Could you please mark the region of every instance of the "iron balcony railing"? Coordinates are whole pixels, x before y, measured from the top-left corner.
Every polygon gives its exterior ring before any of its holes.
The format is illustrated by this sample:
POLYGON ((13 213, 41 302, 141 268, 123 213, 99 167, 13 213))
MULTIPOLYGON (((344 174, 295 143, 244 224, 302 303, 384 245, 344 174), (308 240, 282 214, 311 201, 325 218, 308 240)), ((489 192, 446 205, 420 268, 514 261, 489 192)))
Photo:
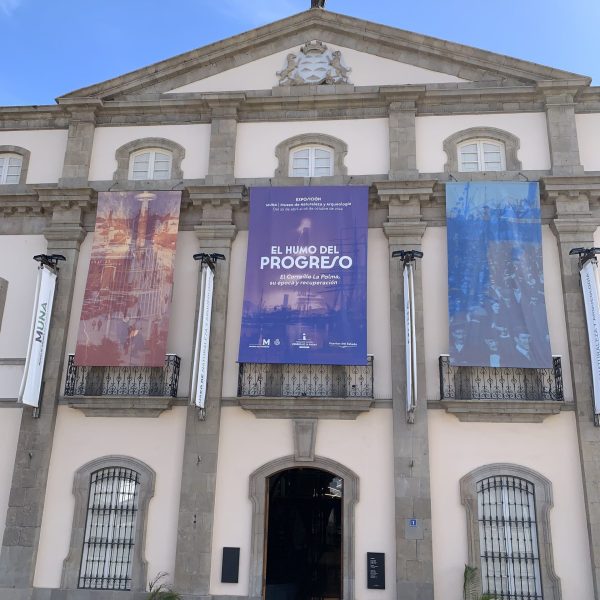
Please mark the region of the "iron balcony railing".
POLYGON ((564 401, 561 356, 553 356, 553 364, 551 368, 534 369, 530 368, 488 367, 458 367, 450 365, 449 355, 440 355, 439 360, 440 382, 440 392, 442 400, 493 400, 516 401, 564 401))
POLYGON ((373 356, 369 356, 367 365, 356 366, 243 363, 239 363, 238 396, 243 397, 286 397, 373 398, 373 356))
POLYGON ((74 362, 74 355, 69 355, 65 388, 65 396, 103 396, 142 397, 147 396, 176 397, 177 393, 181 358, 173 354, 166 354, 164 367, 110 367, 76 366, 74 362))

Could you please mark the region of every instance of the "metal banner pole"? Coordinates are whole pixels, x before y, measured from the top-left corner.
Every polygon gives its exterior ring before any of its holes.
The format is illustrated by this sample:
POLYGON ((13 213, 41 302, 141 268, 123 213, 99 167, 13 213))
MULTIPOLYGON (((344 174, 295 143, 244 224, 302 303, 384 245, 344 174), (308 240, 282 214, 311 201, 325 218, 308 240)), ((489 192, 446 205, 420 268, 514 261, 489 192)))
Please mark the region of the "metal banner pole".
POLYGON ((193 258, 201 261, 201 288, 194 353, 190 403, 196 406, 198 410, 198 418, 203 421, 206 417, 206 402, 208 363, 210 340, 210 335, 215 269, 216 261, 226 259, 222 254, 215 254, 197 253, 193 258))
POLYGON ((50 255, 41 254, 33 257, 39 264, 31 328, 28 342, 26 360, 18 397, 18 401, 23 404, 32 406, 34 410, 32 414, 33 418, 40 418, 40 400, 43 388, 43 375, 48 337, 50 327, 58 270, 58 261, 65 260, 64 256, 56 254, 50 255))
POLYGON ((423 252, 415 250, 401 250, 392 252, 392 257, 399 257, 403 261, 404 301, 405 333, 405 344, 406 392, 406 416, 408 424, 413 424, 417 405, 417 350, 414 293, 414 269, 416 258, 423 258, 423 252))
POLYGON ((583 294, 590 354, 593 389, 594 415, 594 426, 600 426, 600 309, 598 275, 598 266, 596 254, 600 252, 600 248, 575 248, 570 251, 571 255, 578 254, 582 290, 583 294))

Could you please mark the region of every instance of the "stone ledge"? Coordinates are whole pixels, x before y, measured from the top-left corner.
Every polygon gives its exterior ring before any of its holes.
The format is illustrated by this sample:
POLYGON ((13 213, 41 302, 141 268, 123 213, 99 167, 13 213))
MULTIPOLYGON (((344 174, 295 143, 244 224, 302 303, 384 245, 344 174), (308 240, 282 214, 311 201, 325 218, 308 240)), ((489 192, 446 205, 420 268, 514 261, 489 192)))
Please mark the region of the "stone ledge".
POLYGON ((542 422, 549 416, 554 415, 566 410, 574 410, 574 404, 561 401, 510 401, 488 400, 444 400, 440 401, 427 401, 428 409, 444 409, 447 413, 455 415, 461 422, 491 422, 530 423, 542 422))
POLYGON ((372 398, 320 398, 298 397, 287 398, 277 397, 239 397, 239 406, 245 410, 252 412, 257 418, 266 419, 291 419, 300 418, 354 420, 362 413, 369 411, 374 402, 372 398))
POLYGON ((170 397, 155 397, 151 396, 135 397, 80 396, 74 396, 65 398, 65 403, 72 408, 79 409, 88 417, 129 417, 156 418, 163 412, 170 409, 177 399, 170 397))

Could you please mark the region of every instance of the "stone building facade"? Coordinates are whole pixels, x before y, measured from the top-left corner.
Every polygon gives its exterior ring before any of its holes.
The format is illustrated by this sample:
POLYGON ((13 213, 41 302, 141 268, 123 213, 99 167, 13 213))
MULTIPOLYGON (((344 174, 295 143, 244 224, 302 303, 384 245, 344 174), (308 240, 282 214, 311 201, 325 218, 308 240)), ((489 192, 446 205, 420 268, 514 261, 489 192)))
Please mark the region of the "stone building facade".
POLYGON ((0 248, 9 259, 0 264, 0 445, 4 457, 0 470, 0 597, 4 600, 144 599, 148 581, 165 571, 185 598, 264 598, 269 484, 275 474, 309 468, 342 480, 338 597, 347 599, 461 599, 465 563, 479 567, 482 547, 477 514, 478 482, 496 477, 527 482, 535 499, 538 595, 513 595, 509 598, 588 599, 600 597, 600 428, 595 428, 590 361, 577 259, 568 254, 573 247, 600 247, 600 92, 587 77, 336 14, 317 8, 59 98, 56 106, 0 108, 0 248), (368 351, 373 357, 373 388, 362 397, 322 398, 280 394, 248 396, 240 385, 236 357, 240 330, 251 186, 369 185, 368 351), (448 344, 445 195, 447 181, 540 181, 546 302, 553 355, 562 357, 562 397, 550 400, 442 397, 440 378, 448 344), (182 190, 182 202, 168 351, 182 358, 177 397, 65 394, 69 357, 74 352, 92 243, 98 191, 182 190), (94 589, 81 579, 91 477, 106 468, 136 473, 139 494, 126 589, 94 589), (33 254, 62 253, 39 416, 16 402, 30 322, 35 276, 33 254), (198 251, 224 254, 216 267, 205 421, 189 403, 194 327, 199 299, 198 251), (406 386, 402 271, 392 252, 404 248, 425 252, 415 274, 419 396, 413 422, 407 421, 403 394, 406 386), (482 154, 475 169, 464 171, 463 145, 495 144, 502 154, 501 167, 488 171, 482 154), (329 176, 294 170, 297 149, 325 151, 329 176), (158 153, 169 157, 167 178, 134 175, 135 156, 148 165, 158 153), (386 589, 369 589, 368 552, 385 555, 386 589), (236 583, 222 576, 224 548, 239 549, 236 583))

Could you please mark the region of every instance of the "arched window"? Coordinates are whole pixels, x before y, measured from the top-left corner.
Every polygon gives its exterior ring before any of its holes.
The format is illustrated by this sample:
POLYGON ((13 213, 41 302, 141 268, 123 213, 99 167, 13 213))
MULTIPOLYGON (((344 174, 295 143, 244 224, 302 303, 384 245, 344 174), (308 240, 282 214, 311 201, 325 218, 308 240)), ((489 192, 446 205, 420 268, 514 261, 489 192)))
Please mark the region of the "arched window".
POLYGON ((476 173, 506 171, 520 171, 522 167, 517 157, 520 144, 520 140, 510 132, 490 127, 476 127, 456 132, 444 140, 443 147, 448 159, 445 168, 445 172, 453 172, 476 173))
POLYGON ((185 157, 185 149, 175 142, 164 138, 141 138, 127 143, 116 150, 115 156, 117 163, 117 169, 114 174, 114 180, 118 182, 133 181, 152 181, 179 180, 183 179, 182 162, 185 157))
POLYGON ((123 467, 107 467, 91 473, 89 496, 82 557, 78 587, 84 589, 131 590, 132 563, 139 498, 139 473, 131 469, 123 467))
POLYGON ((274 149, 278 160, 278 166, 274 176, 279 178, 298 177, 306 178, 311 177, 318 177, 347 176, 347 169, 344 160, 348 150, 346 143, 339 139, 325 134, 317 133, 313 134, 303 134, 284 140, 274 149))
POLYGON ((325 146, 302 146, 291 151, 289 177, 320 177, 333 175, 333 149, 325 146))
POLYGON ((460 485, 462 502, 467 510, 467 518, 469 549, 469 564, 479 569, 482 593, 501 600, 560 600, 560 581, 554 571, 550 530, 549 511, 552 506, 551 484, 546 478, 527 468, 509 464, 495 464, 479 467, 461 479, 460 485))
POLYGON ((480 553, 481 575, 483 592, 496 596, 515 598, 542 599, 534 484, 526 479, 507 475, 496 475, 477 481, 478 517, 480 533, 480 553))
POLYGON ((152 148, 138 151, 132 154, 130 158, 129 177, 130 180, 167 180, 171 178, 172 157, 170 152, 162 149, 152 148))
POLYGON ((64 562, 62 587, 69 589, 78 589, 128 591, 143 591, 146 586, 147 565, 144 559, 144 546, 148 504, 154 492, 155 474, 146 464, 132 458, 120 456, 107 456, 90 462, 80 468, 75 475, 73 490, 75 498, 75 508, 69 555, 64 562))
POLYGON ((486 139, 475 139, 466 141, 458 146, 459 164, 458 171, 464 172, 504 171, 506 168, 505 149, 503 143, 494 140, 486 139))

